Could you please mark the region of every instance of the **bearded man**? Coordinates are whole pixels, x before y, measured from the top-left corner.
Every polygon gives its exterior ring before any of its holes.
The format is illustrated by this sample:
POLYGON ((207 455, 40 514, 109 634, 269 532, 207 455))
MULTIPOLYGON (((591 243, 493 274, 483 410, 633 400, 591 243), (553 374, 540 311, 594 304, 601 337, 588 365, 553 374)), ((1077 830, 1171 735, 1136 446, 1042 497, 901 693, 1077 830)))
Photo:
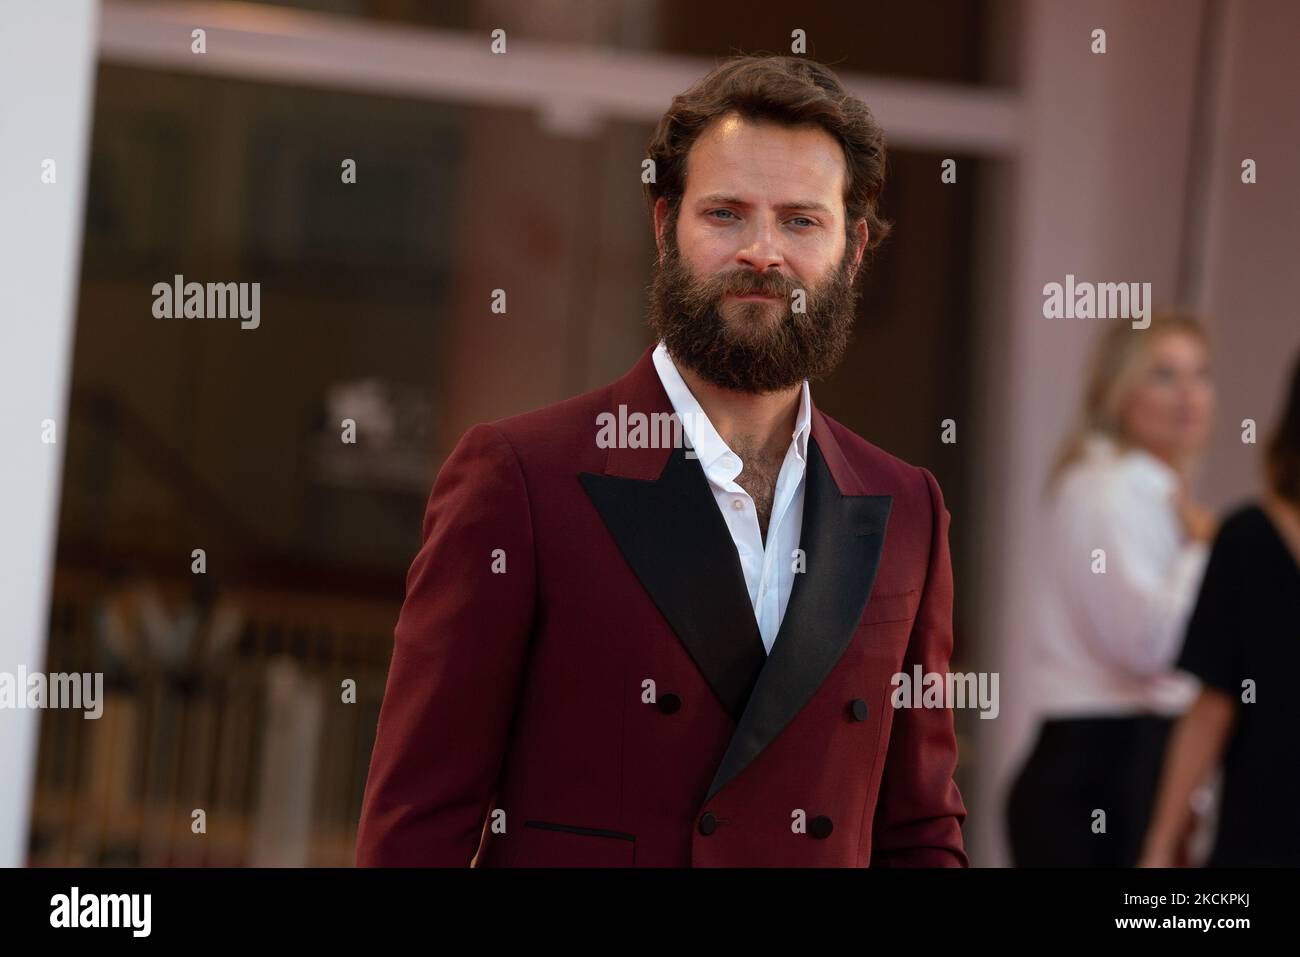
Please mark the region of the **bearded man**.
POLYGON ((877 210, 885 172, 885 137, 867 109, 821 64, 794 57, 744 56, 727 61, 671 103, 648 146, 654 177, 644 188, 659 250, 648 302, 655 343, 617 382, 549 407, 472 428, 440 468, 423 521, 423 544, 410 570, 368 778, 357 845, 359 866, 969 866, 960 830, 967 812, 952 776, 958 756, 950 709, 892 707, 895 674, 947 673, 952 644, 949 514, 932 473, 892 457, 814 407, 809 383, 830 375, 843 355, 855 319, 858 272, 890 229, 877 210), (684 442, 598 441, 601 421, 677 417, 684 442))

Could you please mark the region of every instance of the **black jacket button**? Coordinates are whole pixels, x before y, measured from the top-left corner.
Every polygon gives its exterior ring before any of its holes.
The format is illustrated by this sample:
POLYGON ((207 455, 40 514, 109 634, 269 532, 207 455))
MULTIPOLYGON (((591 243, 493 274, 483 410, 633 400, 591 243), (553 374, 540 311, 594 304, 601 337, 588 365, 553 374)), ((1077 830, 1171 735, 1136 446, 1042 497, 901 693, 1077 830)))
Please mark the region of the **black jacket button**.
POLYGON ((868 716, 869 709, 866 701, 862 699, 853 699, 850 705, 853 719, 857 721, 865 721, 868 716))
POLYGON ((830 818, 825 816, 818 816, 811 821, 809 830, 813 837, 820 839, 824 839, 830 835, 833 829, 833 824, 830 818))
POLYGON ((700 817, 699 826, 700 833, 707 836, 715 832, 717 825, 717 820, 714 814, 710 812, 706 812, 700 817))
POLYGON ((669 692, 658 696, 657 702, 660 711, 666 714, 672 714, 678 711, 681 706, 681 700, 680 696, 674 693, 669 692))

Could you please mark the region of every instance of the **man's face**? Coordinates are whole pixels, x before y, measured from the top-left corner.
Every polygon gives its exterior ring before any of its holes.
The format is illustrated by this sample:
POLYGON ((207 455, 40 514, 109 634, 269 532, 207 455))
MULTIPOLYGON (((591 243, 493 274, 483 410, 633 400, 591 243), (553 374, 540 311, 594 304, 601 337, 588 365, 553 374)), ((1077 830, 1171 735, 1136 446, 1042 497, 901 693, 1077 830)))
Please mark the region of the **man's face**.
POLYGON ((818 126, 791 127, 747 120, 733 114, 719 119, 699 136, 688 155, 685 193, 675 217, 661 198, 654 212, 661 260, 655 267, 650 299, 650 326, 665 342, 673 358, 716 386, 754 393, 773 393, 828 374, 842 358, 855 316, 857 295, 853 283, 866 239, 865 221, 857 223, 852 246, 847 242, 843 198, 845 163, 839 143, 818 126), (794 296, 802 290, 802 308, 794 296))

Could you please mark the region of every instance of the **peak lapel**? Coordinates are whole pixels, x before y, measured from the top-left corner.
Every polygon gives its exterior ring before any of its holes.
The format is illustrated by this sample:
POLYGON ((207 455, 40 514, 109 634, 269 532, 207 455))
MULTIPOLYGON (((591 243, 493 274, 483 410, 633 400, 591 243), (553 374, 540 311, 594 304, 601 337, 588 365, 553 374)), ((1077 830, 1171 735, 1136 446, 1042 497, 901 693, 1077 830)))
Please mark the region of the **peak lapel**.
POLYGON ((801 541, 807 570, 797 575, 777 637, 705 798, 710 799, 757 757, 812 697, 850 642, 867 604, 880 560, 892 496, 843 494, 841 488, 857 489, 857 479, 820 413, 814 410, 814 429, 810 440, 801 541))
MULTIPOLYGON (((579 479, 631 569, 688 651, 714 693, 735 721, 739 721, 766 656, 735 546, 698 459, 687 457, 685 448, 628 448, 619 443, 609 451, 604 474, 579 473, 579 479)), ((648 350, 632 370, 615 384, 612 393, 613 414, 621 420, 620 405, 626 406, 628 413, 673 413, 648 350)))

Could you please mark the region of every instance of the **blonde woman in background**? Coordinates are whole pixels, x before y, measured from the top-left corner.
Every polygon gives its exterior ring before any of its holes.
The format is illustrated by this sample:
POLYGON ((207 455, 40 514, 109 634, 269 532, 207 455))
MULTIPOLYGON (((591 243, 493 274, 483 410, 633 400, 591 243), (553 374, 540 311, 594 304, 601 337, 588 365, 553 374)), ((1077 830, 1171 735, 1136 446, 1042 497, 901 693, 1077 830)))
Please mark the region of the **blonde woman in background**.
POLYGON ((1007 805, 1008 829, 1016 866, 1131 866, 1136 864, 1150 815, 1165 744, 1173 719, 1187 708, 1197 691, 1197 681, 1173 669, 1216 528, 1212 514, 1192 500, 1187 488, 1188 473, 1208 441, 1214 402, 1208 336, 1196 318, 1178 312, 1157 313, 1145 330, 1120 322, 1105 333, 1095 353, 1079 419, 1058 457, 1049 479, 1042 554, 1044 559, 1031 683, 1041 721, 1033 747, 1012 787, 1007 805))

